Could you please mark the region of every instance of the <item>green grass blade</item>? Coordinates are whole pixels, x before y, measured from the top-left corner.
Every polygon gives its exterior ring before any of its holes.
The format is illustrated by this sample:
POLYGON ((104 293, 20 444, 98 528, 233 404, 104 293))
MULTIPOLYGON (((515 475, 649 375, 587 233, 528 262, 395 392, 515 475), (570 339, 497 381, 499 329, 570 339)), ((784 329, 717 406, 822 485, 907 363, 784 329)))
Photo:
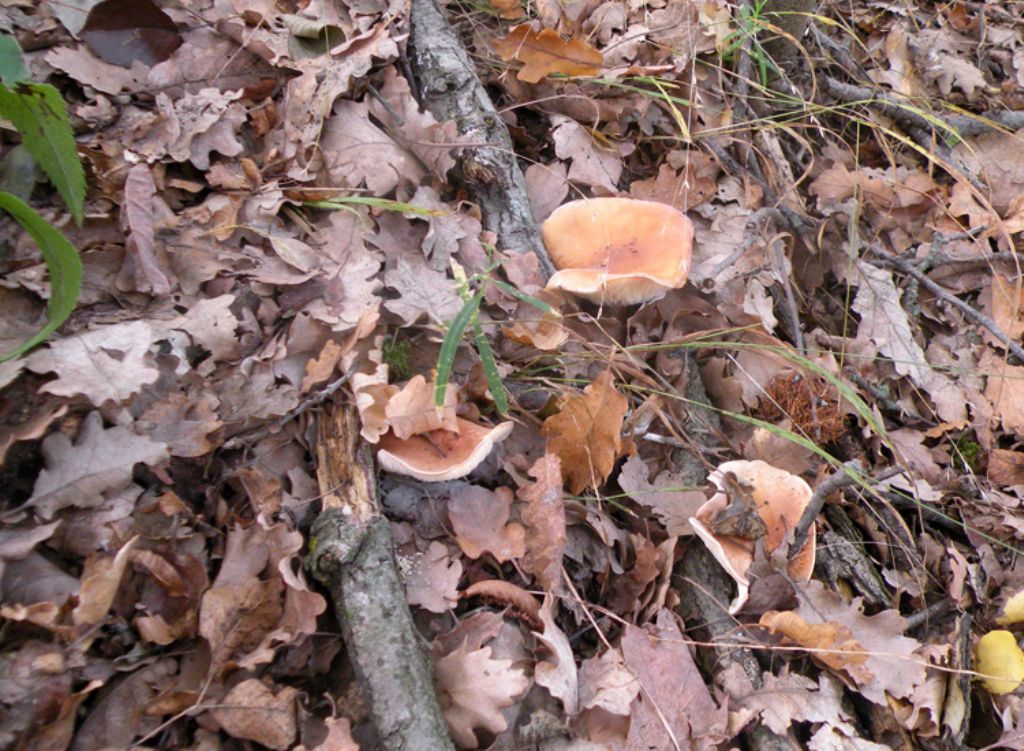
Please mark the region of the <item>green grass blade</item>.
POLYGON ((508 412, 509 408, 505 387, 498 369, 494 353, 479 321, 474 318, 473 325, 476 347, 480 357, 485 377, 496 408, 503 417, 508 412))
POLYGON ((479 309, 483 296, 482 289, 468 300, 452 321, 449 327, 439 353, 435 387, 435 407, 441 409, 445 403, 446 389, 450 380, 456 354, 463 335, 479 309))
POLYGON ((336 210, 347 209, 353 205, 363 205, 383 210, 404 213, 410 213, 422 216, 444 216, 447 212, 388 199, 364 196, 343 196, 328 200, 308 201, 303 204, 307 207, 328 210, 336 210))
POLYGON ((499 280, 493 279, 489 279, 490 282, 503 291, 513 297, 537 308, 544 312, 557 315, 558 313, 551 305, 539 299, 521 291, 513 286, 499 280))
POLYGON ((47 175, 65 202, 77 224, 82 225, 86 187, 84 171, 77 153, 73 133, 63 101, 57 89, 47 84, 22 83, 14 91, 0 84, 0 115, 9 120, 20 133, 24 144, 47 175))
POLYGON ((70 315, 74 309, 81 288, 83 273, 81 261, 76 250, 62 234, 43 219, 31 208, 17 197, 0 191, 0 209, 8 212, 29 234, 40 248, 50 275, 51 287, 47 323, 39 332, 10 352, 0 355, 0 361, 6 361, 19 356, 49 337, 70 315))

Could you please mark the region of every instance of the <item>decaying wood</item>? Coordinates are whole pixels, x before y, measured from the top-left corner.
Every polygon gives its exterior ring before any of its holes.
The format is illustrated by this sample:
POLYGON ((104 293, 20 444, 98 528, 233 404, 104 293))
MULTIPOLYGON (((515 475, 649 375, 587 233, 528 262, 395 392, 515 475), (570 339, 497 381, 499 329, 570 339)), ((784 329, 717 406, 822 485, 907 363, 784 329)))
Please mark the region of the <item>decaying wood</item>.
POLYGON ((454 120, 461 134, 472 142, 463 149, 457 170, 459 180, 482 210, 484 228, 496 233, 499 249, 508 253, 536 253, 545 278, 555 271, 544 249, 537 226, 533 218, 523 178, 508 130, 487 94, 464 47, 433 0, 412 0, 411 9, 410 57, 423 102, 438 121, 454 120))
POLYGON ((453 748, 434 692, 430 662, 417 634, 407 604, 405 590, 397 569, 389 523, 380 512, 374 463, 369 444, 361 440, 355 408, 327 408, 320 417, 317 451, 318 481, 325 505, 312 529, 306 567, 330 591, 347 650, 370 707, 370 714, 379 737, 380 748, 396 751, 442 751, 453 748))

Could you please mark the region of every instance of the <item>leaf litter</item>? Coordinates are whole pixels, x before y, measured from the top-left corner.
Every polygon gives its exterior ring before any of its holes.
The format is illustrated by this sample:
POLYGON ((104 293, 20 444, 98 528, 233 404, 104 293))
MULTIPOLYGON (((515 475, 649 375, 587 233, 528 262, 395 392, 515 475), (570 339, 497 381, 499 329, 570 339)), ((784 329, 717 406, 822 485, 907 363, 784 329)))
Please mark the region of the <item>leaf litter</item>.
MULTIPOLYGON (((565 200, 611 195, 663 202, 688 213, 696 233, 689 285, 636 308, 601 307, 545 291, 536 258, 508 253, 484 227, 485 200, 460 187, 462 158, 480 145, 423 108, 424 82, 409 78, 406 3, 235 0, 9 2, 0 11, 4 32, 17 35, 32 79, 57 85, 67 102, 89 179, 84 226, 72 226, 54 189, 33 179, 31 205, 72 240, 84 263, 84 288, 73 317, 43 345, 0 368, 3 507, 0 511, 0 661, 9 685, 0 698, 0 747, 375 748, 378 742, 344 650, 337 617, 301 567, 318 504, 315 423, 329 401, 356 407, 365 443, 426 434, 437 452, 460 422, 495 424, 495 375, 509 395, 514 430, 468 478, 427 484, 382 472, 380 492, 419 633, 432 645, 437 696, 458 748, 765 748, 765 733, 809 749, 1020 748, 1024 720, 1018 602, 1024 583, 1024 367, 1013 350, 1023 331, 1020 234, 1024 227, 1021 9, 961 2, 917 8, 858 1, 842 13, 824 5, 799 51, 786 57, 766 39, 772 22, 723 2, 448 5, 522 158, 530 214, 539 223, 565 200), (722 633, 694 603, 687 562, 701 546, 688 522, 712 492, 705 475, 728 459, 762 459, 829 491, 817 509, 819 559, 811 582, 787 580, 788 544, 770 553, 752 532, 752 601, 722 633), (477 284, 486 288, 477 317, 496 370, 487 373, 469 336, 455 353, 442 411, 433 405, 441 342, 477 284), (759 657, 745 671, 729 649, 759 657)), ((0 338, 10 350, 43 320, 51 290, 33 241, 5 217, 0 338)), ((15 191, 16 137, 8 128, 0 146, 0 189, 15 191)), ((711 591, 723 614, 732 592, 711 591)))

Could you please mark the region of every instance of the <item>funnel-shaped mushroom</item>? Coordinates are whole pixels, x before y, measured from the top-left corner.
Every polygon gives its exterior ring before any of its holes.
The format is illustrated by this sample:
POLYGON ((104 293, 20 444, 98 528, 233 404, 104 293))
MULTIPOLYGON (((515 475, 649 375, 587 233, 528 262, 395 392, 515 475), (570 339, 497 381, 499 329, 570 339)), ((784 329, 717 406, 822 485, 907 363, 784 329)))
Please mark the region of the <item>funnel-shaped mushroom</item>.
POLYGON ((548 287, 561 289, 594 302, 615 305, 632 304, 657 299, 669 290, 684 286, 689 272, 693 240, 693 224, 683 213, 666 204, 625 198, 595 198, 568 202, 553 212, 541 227, 543 240, 552 261, 559 271, 549 279, 548 287))
MULTIPOLYGON (((734 535, 716 534, 712 528, 718 514, 731 504, 726 488, 725 477, 730 473, 746 488, 760 518, 764 524, 764 549, 768 555, 781 545, 790 531, 794 529, 814 493, 802 478, 758 460, 746 461, 727 461, 709 475, 709 479, 720 491, 698 509, 695 516, 689 520, 694 531, 707 546, 710 552, 737 583, 738 594, 729 607, 730 614, 739 611, 747 600, 750 584, 748 573, 754 559, 755 541, 734 535)), ((816 539, 815 529, 812 525, 803 548, 790 555, 788 573, 794 579, 809 581, 814 568, 816 539)))
POLYGON ((491 427, 476 424, 456 417, 459 433, 441 429, 415 435, 403 440, 398 438, 390 431, 380 438, 377 460, 383 470, 413 477, 424 482, 438 482, 465 477, 484 460, 495 444, 508 436, 514 424, 507 422, 491 427))

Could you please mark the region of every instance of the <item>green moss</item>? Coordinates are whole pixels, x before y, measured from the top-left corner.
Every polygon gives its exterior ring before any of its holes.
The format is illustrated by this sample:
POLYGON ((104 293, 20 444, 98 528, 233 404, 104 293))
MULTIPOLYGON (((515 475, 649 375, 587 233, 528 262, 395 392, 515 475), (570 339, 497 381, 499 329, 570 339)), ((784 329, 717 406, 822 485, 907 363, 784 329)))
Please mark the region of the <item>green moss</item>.
POLYGON ((382 346, 382 358, 384 363, 388 365, 391 381, 404 381, 411 377, 412 373, 411 356, 411 344, 407 339, 400 340, 392 338, 385 340, 382 346))
POLYGON ((965 433, 955 440, 953 446, 953 457, 954 465, 958 470, 963 471, 976 472, 980 470, 980 461, 982 449, 979 443, 973 439, 973 434, 965 433))

